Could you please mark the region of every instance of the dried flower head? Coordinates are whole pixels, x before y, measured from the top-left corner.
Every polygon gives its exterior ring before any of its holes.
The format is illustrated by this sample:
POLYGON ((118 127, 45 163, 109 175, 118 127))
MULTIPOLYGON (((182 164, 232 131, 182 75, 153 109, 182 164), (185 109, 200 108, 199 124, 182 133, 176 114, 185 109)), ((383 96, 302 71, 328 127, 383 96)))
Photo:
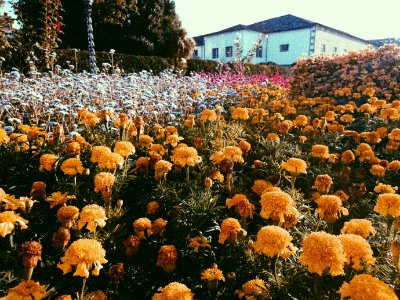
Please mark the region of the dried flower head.
POLYGON ((60 227, 54 234, 53 236, 52 243, 54 247, 60 249, 64 249, 68 244, 70 240, 71 236, 69 229, 62 227, 60 227))
POLYGON ((40 242, 33 241, 29 241, 23 243, 20 248, 19 255, 20 256, 22 256, 23 260, 23 266, 25 267, 32 268, 36 266, 38 261, 41 260, 42 248, 42 246, 40 242))
POLYGON ((130 235, 124 242, 125 252, 129 258, 132 258, 134 254, 138 251, 140 244, 140 239, 135 235, 130 235))
POLYGON ((32 185, 30 193, 30 196, 35 199, 36 198, 45 198, 46 196, 46 185, 44 182, 40 181, 37 181, 32 184, 32 185))
POLYGON ((152 201, 148 203, 146 207, 146 214, 151 214, 149 215, 157 214, 159 211, 159 203, 156 201, 152 201))
POLYGON ((263 299, 270 299, 270 293, 269 288, 268 288, 266 283, 262 280, 257 278, 249 281, 243 284, 241 290, 236 290, 235 294, 237 294, 240 299, 252 300, 263 299))
POLYGON ((98 277, 100 270, 104 267, 101 265, 107 262, 105 258, 106 252, 99 241, 92 239, 79 239, 71 244, 64 254, 64 257, 60 258, 62 263, 56 266, 61 269, 64 274, 71 272, 74 266, 76 266, 76 270, 73 276, 79 276, 87 278, 89 277, 90 273, 89 273, 93 266, 92 274, 98 277))
POLYGON ((322 276, 325 272, 329 273, 333 276, 336 276, 344 274, 344 264, 346 260, 343 247, 340 240, 337 236, 332 235, 325 232, 313 232, 304 239, 302 248, 303 252, 300 256, 300 260, 302 265, 309 268, 307 269, 312 273, 316 273, 322 276))

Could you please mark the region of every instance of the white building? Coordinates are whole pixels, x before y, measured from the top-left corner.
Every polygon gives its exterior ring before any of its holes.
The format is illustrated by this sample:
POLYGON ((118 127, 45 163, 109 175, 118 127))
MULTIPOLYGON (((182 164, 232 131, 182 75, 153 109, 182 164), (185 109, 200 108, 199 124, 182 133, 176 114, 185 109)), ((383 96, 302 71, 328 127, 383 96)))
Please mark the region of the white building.
POLYGON ((196 45, 193 56, 199 59, 212 60, 223 62, 228 62, 235 59, 235 48, 234 43, 238 33, 241 35, 241 44, 243 48, 243 56, 249 51, 258 40, 260 34, 266 34, 266 35, 259 50, 252 61, 254 63, 269 62, 273 62, 280 65, 289 65, 295 63, 298 58, 313 55, 325 54, 329 55, 334 54, 339 54, 353 50, 360 50, 372 43, 342 31, 311 21, 294 16, 289 14, 279 17, 259 22, 249 25, 238 25, 216 32, 195 37, 196 45))

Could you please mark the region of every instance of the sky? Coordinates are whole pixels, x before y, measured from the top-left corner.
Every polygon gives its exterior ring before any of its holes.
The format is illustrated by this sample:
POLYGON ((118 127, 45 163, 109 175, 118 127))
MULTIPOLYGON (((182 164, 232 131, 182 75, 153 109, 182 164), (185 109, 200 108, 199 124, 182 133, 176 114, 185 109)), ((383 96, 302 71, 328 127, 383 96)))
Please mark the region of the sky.
POLYGON ((218 31, 239 24, 247 25, 260 21, 289 14, 322 24, 351 34, 364 39, 395 38, 400 38, 400 0, 175 0, 176 10, 183 26, 191 37, 218 31))

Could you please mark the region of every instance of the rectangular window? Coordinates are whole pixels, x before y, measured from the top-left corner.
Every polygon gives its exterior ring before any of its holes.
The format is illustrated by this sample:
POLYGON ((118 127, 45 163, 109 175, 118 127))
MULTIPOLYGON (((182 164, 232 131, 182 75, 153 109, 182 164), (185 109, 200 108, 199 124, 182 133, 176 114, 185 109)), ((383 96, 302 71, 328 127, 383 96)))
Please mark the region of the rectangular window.
POLYGON ((333 50, 334 53, 337 53, 338 52, 338 48, 336 47, 334 47, 333 50))
POLYGON ((321 48, 321 52, 325 53, 326 51, 326 45, 324 44, 322 44, 321 48))
POLYGON ((289 51, 289 44, 281 44, 280 47, 280 52, 285 52, 289 51))
POLYGON ((198 57, 198 50, 196 50, 198 49, 194 50, 193 55, 194 57, 198 57))
POLYGON ((229 47, 225 47, 225 56, 228 57, 232 57, 232 55, 233 47, 231 46, 227 46, 229 47))
POLYGON ((262 58, 263 56, 263 50, 261 45, 257 50, 256 53, 256 57, 258 58, 262 58))
POLYGON ((212 51, 212 58, 214 59, 218 58, 219 54, 218 56, 218 48, 213 48, 212 51))

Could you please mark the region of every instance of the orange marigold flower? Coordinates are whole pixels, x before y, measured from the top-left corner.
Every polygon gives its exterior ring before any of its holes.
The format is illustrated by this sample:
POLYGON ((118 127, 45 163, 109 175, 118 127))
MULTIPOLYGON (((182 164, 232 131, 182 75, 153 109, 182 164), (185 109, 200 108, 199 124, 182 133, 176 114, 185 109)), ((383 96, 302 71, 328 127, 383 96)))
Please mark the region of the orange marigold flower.
POLYGON ((69 158, 64 161, 61 166, 61 170, 62 170, 64 174, 72 176, 79 174, 77 173, 82 174, 84 170, 83 165, 81 160, 77 158, 69 158))
POLYGON ((146 214, 152 214, 150 215, 157 214, 159 211, 159 203, 156 201, 152 201, 148 203, 146 207, 146 214))
POLYGON ((178 135, 178 129, 176 127, 172 126, 166 126, 165 129, 165 133, 168 137, 168 135, 172 135, 174 134, 178 135))
POLYGON ((65 205, 69 200, 76 199, 76 196, 69 196, 67 193, 55 192, 50 196, 46 198, 46 201, 50 203, 50 207, 51 209, 55 207, 56 206, 65 206, 65 205))
POLYGON ((237 294, 240 299, 246 298, 244 299, 248 300, 265 299, 270 299, 270 293, 269 289, 264 281, 260 279, 253 279, 243 284, 241 290, 236 290, 235 294, 237 294))
POLYGON ((108 300, 108 298, 106 294, 104 292, 100 290, 95 290, 97 291, 93 291, 87 294, 87 298, 89 299, 98 300, 108 300))
POLYGON ((294 246, 291 242, 292 238, 288 232, 280 227, 272 225, 262 227, 257 234, 257 240, 253 244, 254 251, 257 253, 262 253, 269 257, 273 257, 276 255, 285 259, 289 257, 297 251, 297 247, 294 246))
POLYGON ((303 115, 297 115, 293 123, 294 125, 294 127, 298 127, 307 125, 308 124, 308 120, 307 116, 303 115))
POLYGON ((348 114, 346 114, 340 117, 340 121, 344 122, 345 123, 350 123, 354 122, 355 119, 354 119, 352 115, 348 114))
POLYGON ((344 151, 341 155, 341 161, 345 164, 349 164, 355 161, 355 157, 354 153, 350 150, 348 150, 344 151))
POLYGON ((145 239, 151 235, 152 234, 151 227, 152 227, 151 220, 147 218, 140 218, 136 220, 135 220, 133 224, 133 225, 135 232, 139 238, 140 240, 145 239))
POLYGON ((244 163, 244 160, 242 156, 242 151, 239 147, 233 146, 227 146, 222 150, 223 154, 223 159, 228 159, 234 162, 244 163))
POLYGON ((7 295, 3 298, 1 299, 8 300, 40 300, 46 297, 47 295, 46 288, 45 286, 41 286, 38 282, 31 280, 27 280, 29 281, 23 281, 16 286, 12 288, 9 289, 7 295))
POLYGON ((5 212, 0 212, 0 234, 3 238, 7 235, 12 233, 13 232, 15 227, 17 227, 21 229, 27 229, 28 227, 26 224, 29 222, 18 215, 13 212, 15 211, 3 211, 5 212))
POLYGON ((220 171, 216 170, 212 172, 209 176, 212 180, 217 180, 221 183, 225 182, 224 181, 224 176, 220 171))
POLYGON ((335 192, 335 195, 339 197, 342 201, 342 202, 346 202, 349 198, 349 197, 343 190, 339 190, 335 192))
POLYGON ((186 166, 194 166, 202 161, 201 157, 197 155, 197 151, 195 148, 186 146, 179 146, 172 151, 173 155, 171 157, 172 162, 180 167, 186 166))
POLYGON ((128 258, 132 258, 134 254, 138 251, 140 244, 140 239, 135 235, 130 235, 124 242, 125 252, 128 257, 128 258))
POLYGON ((373 257, 373 252, 368 242, 362 237, 358 235, 352 234, 343 234, 339 236, 339 238, 342 244, 346 258, 345 264, 349 265, 352 269, 359 270, 363 268, 362 264, 374 265, 376 261, 373 257))
POLYGON ((329 272, 332 276, 336 276, 344 274, 344 264, 346 260, 343 247, 340 240, 337 236, 332 235, 325 232, 313 232, 304 239, 302 248, 303 252, 300 256, 300 260, 302 265, 309 268, 307 269, 312 273, 316 273, 322 276, 324 272, 329 272))
POLYGON ((65 226, 69 228, 71 228, 78 217, 79 215, 79 210, 77 207, 73 206, 63 206, 59 208, 57 212, 57 220, 65 226))
POLYGON ((351 299, 364 299, 387 300, 397 300, 398 298, 392 288, 388 285, 382 281, 368 274, 359 274, 355 275, 349 283, 345 282, 343 284, 339 290, 342 299, 346 298, 351 299))
POLYGON ((242 194, 235 194, 232 199, 228 197, 226 201, 226 205, 229 209, 233 206, 237 207, 236 208, 236 212, 240 215, 242 219, 246 220, 249 216, 251 219, 253 215, 254 205, 250 203, 246 196, 242 194))
POLYGON ((198 236, 191 238, 189 241, 189 245, 195 249, 193 251, 197 253, 200 249, 203 250, 206 248, 212 249, 211 248, 210 241, 206 238, 202 236, 198 236))
POLYGON ((325 174, 323 175, 318 175, 314 183, 313 188, 317 189, 319 193, 326 193, 330 190, 333 185, 333 183, 332 179, 329 175, 325 174))
POLYGON ((59 158, 59 157, 53 154, 43 154, 40 158, 39 162, 40 162, 39 172, 45 170, 50 172, 54 170, 55 169, 55 165, 59 158))
POLYGON ((269 192, 265 192, 261 195, 261 199, 260 201, 261 205, 261 209, 260 216, 263 218, 267 219, 271 218, 275 221, 279 220, 279 226, 282 226, 286 221, 286 216, 292 216, 293 214, 298 215, 295 205, 294 201, 290 195, 282 191, 273 191, 269 192))
POLYGON ((204 111, 203 109, 201 116, 201 120, 206 121, 208 121, 213 122, 217 120, 217 115, 215 111, 213 110, 205 109, 204 111))
POLYGON ((241 226, 237 219, 233 218, 227 218, 222 221, 220 228, 221 226, 221 231, 219 235, 219 243, 224 244, 226 240, 231 243, 236 243, 238 236, 239 231, 243 236, 247 236, 247 233, 241 226))
POLYGON ((96 163, 102 162, 101 161, 105 158, 103 157, 107 157, 112 153, 110 148, 109 148, 105 146, 95 146, 92 148, 91 155, 91 159, 90 157, 91 162, 96 163))
POLYGON ((168 150, 164 148, 161 144, 152 144, 149 149, 148 152, 150 156, 155 156, 153 155, 159 154, 161 156, 165 155, 168 151, 168 150))
POLYGON ((160 290, 160 293, 157 293, 153 295, 152 300, 192 300, 193 298, 193 294, 189 288, 185 285, 181 283, 176 282, 172 282, 160 290))
POLYGON ((395 130, 394 128, 388 136, 389 139, 391 140, 400 141, 400 130, 399 128, 395 128, 395 130))
POLYGON ((291 176, 297 176, 300 174, 306 174, 307 172, 306 170, 307 166, 306 162, 304 160, 297 158, 289 158, 286 162, 282 162, 281 167, 285 170, 289 172, 290 172, 291 176))
POLYGON ((379 183, 374 189, 374 192, 379 193, 391 193, 395 194, 398 189, 397 186, 393 188, 391 185, 379 183))
POLYGON ((271 142, 274 142, 279 143, 280 141, 280 139, 278 135, 274 133, 269 133, 267 136, 267 140, 271 142))
POLYGON ((135 165, 134 172, 137 172, 139 170, 145 171, 147 173, 149 165, 150 159, 149 157, 139 157, 136 161, 135 165))
POLYGON ((45 198, 46 196, 46 192, 45 187, 46 189, 46 184, 43 182, 41 181, 37 181, 32 184, 32 185, 30 193, 30 196, 34 198, 45 198))
POLYGON ((312 147, 312 151, 311 155, 314 157, 322 159, 327 159, 329 156, 329 149, 327 146, 323 145, 315 145, 313 146, 312 147))
POLYGON ((120 154, 116 153, 111 153, 101 157, 98 162, 99 169, 100 168, 110 170, 110 171, 114 171, 118 168, 121 169, 124 163, 124 159, 120 154))
POLYGON ((273 187, 273 186, 270 182, 263 180, 255 180, 253 185, 252 187, 252 191, 257 194, 261 194, 269 188, 273 187))
POLYGON ((160 248, 160 249, 158 253, 157 262, 157 266, 161 266, 164 270, 167 273, 171 273, 175 271, 176 267, 176 262, 178 254, 178 253, 174 245, 165 245, 160 248))
POLYGON ((211 266, 212 267, 205 270, 201 273, 201 280, 205 280, 210 281, 218 280, 225 281, 225 278, 222 272, 215 263, 211 266))
POLYGON ((249 152, 251 148, 251 144, 244 140, 242 140, 238 143, 240 144, 238 145, 240 149, 241 149, 243 153, 245 153, 249 152))
POLYGON ((376 204, 374 208, 374 211, 379 213, 380 214, 385 217, 391 217, 395 218, 400 216, 400 195, 391 193, 383 193, 378 196, 378 199, 376 204))
POLYGON ((155 178, 156 180, 160 180, 162 179, 166 180, 167 173, 172 169, 172 166, 173 164, 167 161, 163 160, 158 160, 160 161, 157 161, 154 167, 155 171, 155 178))
POLYGON ((232 119, 237 120, 245 120, 249 119, 249 110, 246 108, 239 107, 235 108, 233 106, 232 110, 233 109, 232 115, 232 119))
POLYGON ((135 148, 131 142, 127 141, 117 141, 114 147, 114 152, 119 154, 124 158, 135 153, 135 148))
POLYGON ((376 234, 376 231, 371 222, 371 221, 364 219, 352 219, 349 221, 344 223, 344 225, 341 231, 341 234, 355 234, 360 236, 364 238, 364 239, 368 238, 371 234, 374 235, 376 234))
POLYGON ((70 232, 68 228, 61 227, 53 234, 52 243, 53 247, 63 250, 67 245, 69 242, 71 238, 71 236, 70 232))
POLYGON ((148 135, 140 135, 139 142, 140 146, 145 147, 150 147, 154 140, 153 139, 153 138, 148 135))
POLYGON ((8 143, 10 139, 9 138, 7 133, 4 129, 0 128, 0 144, 7 143, 8 143))
POLYGON ((79 217, 78 224, 77 222, 78 229, 82 229, 85 225, 90 232, 94 232, 96 230, 96 226, 101 228, 105 226, 107 218, 106 215, 104 208, 96 204, 90 204, 92 205, 87 205, 83 207, 79 217))
POLYGON ((71 272, 74 266, 76 266, 76 270, 73 276, 79 276, 89 278, 90 272, 93 266, 92 274, 98 277, 100 270, 104 267, 101 265, 108 262, 105 258, 106 252, 99 241, 92 239, 79 239, 71 244, 64 254, 64 257, 60 258, 62 263, 56 266, 61 269, 64 274, 71 272))
POLYGON ((181 140, 184 140, 184 138, 180 136, 177 135, 179 134, 171 134, 166 137, 166 140, 164 144, 166 145, 170 144, 171 146, 175 148, 179 144, 181 140))
POLYGON ((362 143, 358 145, 354 152, 355 152, 355 155, 360 156, 365 152, 366 152, 372 151, 372 149, 370 145, 366 143, 362 143))
POLYGON ((384 177, 385 175, 385 168, 382 166, 378 164, 374 164, 376 165, 372 165, 372 167, 370 169, 371 174, 379 177, 384 177))
POLYGON ((69 143, 68 144, 66 150, 67 153, 72 154, 80 154, 81 150, 81 147, 79 143, 74 141, 73 141, 69 143))
POLYGON ((338 196, 334 195, 322 195, 317 201, 318 208, 317 208, 316 212, 320 217, 320 218, 324 220, 328 223, 333 223, 342 215, 346 216, 347 214, 348 216, 348 211, 346 208, 342 207, 342 202, 340 198, 338 196))
POLYGON ((96 174, 94 178, 94 186, 95 184, 94 191, 97 192, 101 192, 102 195, 104 199, 109 199, 111 196, 112 191, 112 187, 115 181, 115 177, 112 173, 106 172, 101 172, 97 174, 96 174))
POLYGON ((388 166, 388 170, 391 171, 398 171, 400 168, 400 161, 398 160, 394 160, 390 162, 388 166))
POLYGON ((168 222, 165 220, 161 218, 157 218, 153 223, 151 229, 152 234, 162 236, 160 237, 164 236, 164 235, 167 225, 168 222))
POLYGON ((32 268, 37 266, 37 262, 41 260, 42 248, 42 246, 40 242, 32 241, 27 241, 29 242, 25 242, 21 245, 20 250, 18 255, 23 257, 23 266, 25 267, 32 268))

